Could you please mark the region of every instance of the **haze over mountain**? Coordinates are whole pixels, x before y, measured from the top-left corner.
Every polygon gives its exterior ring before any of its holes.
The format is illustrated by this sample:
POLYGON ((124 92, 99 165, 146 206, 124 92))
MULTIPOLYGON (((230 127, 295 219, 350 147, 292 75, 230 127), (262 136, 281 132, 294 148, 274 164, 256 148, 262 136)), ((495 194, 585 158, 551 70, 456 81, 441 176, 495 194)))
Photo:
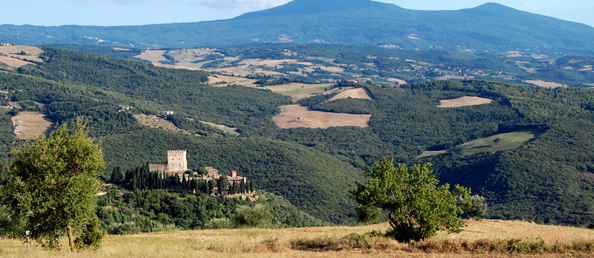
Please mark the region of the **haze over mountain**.
POLYGON ((57 43, 76 44, 123 45, 144 48, 168 48, 239 44, 257 42, 329 43, 342 44, 383 46, 411 49, 431 49, 440 48, 465 51, 505 52, 515 50, 537 53, 562 55, 573 53, 594 54, 594 27, 521 11, 494 3, 485 4, 475 8, 452 11, 419 11, 403 9, 395 5, 365 0, 327 0, 323 1, 295 0, 284 5, 262 11, 247 13, 233 19, 207 22, 132 26, 101 27, 95 26, 62 26, 56 27, 1 25, 0 30, 0 42, 7 42, 16 44, 39 45, 57 43))

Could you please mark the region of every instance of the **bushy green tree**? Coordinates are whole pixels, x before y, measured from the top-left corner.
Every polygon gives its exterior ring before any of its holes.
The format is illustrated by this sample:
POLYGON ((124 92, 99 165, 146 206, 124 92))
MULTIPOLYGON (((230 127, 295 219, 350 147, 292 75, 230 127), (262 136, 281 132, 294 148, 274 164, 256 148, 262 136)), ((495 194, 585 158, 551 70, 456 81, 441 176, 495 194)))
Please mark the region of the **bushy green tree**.
POLYGON ((357 219, 361 222, 366 224, 373 223, 379 220, 379 219, 381 215, 381 211, 378 207, 372 206, 357 205, 356 208, 357 219))
MULTIPOLYGON (((11 153, 14 158, 8 165, 11 177, 6 185, 2 189, 3 203, 8 207, 12 217, 18 217, 24 221, 25 228, 31 232, 31 237, 43 246, 54 249, 61 248, 57 237, 63 232, 67 232, 71 249, 75 250, 72 229, 82 229, 90 220, 97 202, 96 195, 99 191, 100 183, 98 178, 105 166, 103 155, 98 143, 88 136, 88 129, 81 118, 69 125, 63 124, 48 137, 40 136, 36 141, 28 140, 22 145, 14 147, 11 153)), ((22 236, 23 232, 17 232, 22 236)))
POLYGON ((268 206, 261 204, 257 204, 252 207, 245 205, 241 205, 236 208, 236 213, 234 216, 234 220, 235 224, 239 227, 260 227, 269 224, 272 218, 272 214, 270 209, 268 206))
POLYGON ((458 233, 462 231, 463 222, 458 216, 462 211, 457 202, 460 197, 468 198, 469 190, 457 185, 455 192, 450 192, 450 184, 445 184, 437 188, 438 181, 430 168, 431 164, 417 165, 407 168, 405 164, 400 164, 396 168, 393 163, 393 159, 383 158, 380 162, 373 165, 372 170, 363 173, 371 179, 365 184, 357 183, 357 189, 351 193, 358 204, 369 207, 377 207, 387 211, 391 230, 388 234, 399 241, 404 242, 416 241, 428 238, 435 235, 440 230, 458 233))
POLYGON ((460 198, 459 203, 460 206, 464 214, 468 216, 473 219, 486 215, 488 207, 488 206, 484 197, 477 195, 473 195, 473 196, 465 198, 465 197, 460 198))

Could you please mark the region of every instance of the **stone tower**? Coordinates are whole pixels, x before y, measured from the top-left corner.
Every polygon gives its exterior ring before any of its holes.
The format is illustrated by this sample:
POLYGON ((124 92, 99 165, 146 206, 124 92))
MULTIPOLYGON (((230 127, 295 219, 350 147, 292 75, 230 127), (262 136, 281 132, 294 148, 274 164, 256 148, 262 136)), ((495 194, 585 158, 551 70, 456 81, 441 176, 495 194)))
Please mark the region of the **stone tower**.
POLYGON ((187 170, 188 170, 187 165, 186 155, 187 151, 185 150, 168 150, 167 153, 168 158, 167 161, 167 165, 166 172, 168 173, 172 173, 183 172, 187 170))

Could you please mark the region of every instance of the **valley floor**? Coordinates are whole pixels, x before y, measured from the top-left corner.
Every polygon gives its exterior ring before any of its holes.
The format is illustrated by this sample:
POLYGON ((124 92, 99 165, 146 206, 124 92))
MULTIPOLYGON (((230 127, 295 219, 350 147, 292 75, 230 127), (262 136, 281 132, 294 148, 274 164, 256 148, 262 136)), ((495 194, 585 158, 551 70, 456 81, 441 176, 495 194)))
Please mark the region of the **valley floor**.
MULTIPOLYGON (((96 251, 85 251, 73 254, 66 249, 59 251, 46 251, 32 244, 28 256, 26 245, 20 240, 0 240, 0 256, 5 257, 172 257, 365 257, 369 256, 378 257, 509 257, 510 253, 443 251, 427 251, 394 241, 381 238, 371 244, 371 248, 365 249, 348 247, 334 248, 332 243, 340 240, 353 233, 362 234, 375 230, 385 231, 388 227, 387 223, 367 226, 275 229, 252 229, 206 230, 163 232, 125 236, 106 236, 101 248, 96 251), (313 240, 321 246, 298 249, 296 242, 305 242, 313 240)), ((488 220, 489 221, 470 221, 462 234, 440 234, 427 242, 431 246, 443 245, 448 242, 463 241, 474 242, 498 240, 541 241, 549 245, 569 245, 581 242, 594 242, 594 230, 579 228, 539 225, 528 222, 488 220)), ((556 254, 535 253, 523 255, 514 254, 515 257, 540 257, 544 255, 550 257, 591 257, 594 253, 591 248, 589 251, 567 251, 556 254)), ((67 239, 63 239, 65 248, 67 239)), ((422 246, 423 242, 416 245, 422 246)))

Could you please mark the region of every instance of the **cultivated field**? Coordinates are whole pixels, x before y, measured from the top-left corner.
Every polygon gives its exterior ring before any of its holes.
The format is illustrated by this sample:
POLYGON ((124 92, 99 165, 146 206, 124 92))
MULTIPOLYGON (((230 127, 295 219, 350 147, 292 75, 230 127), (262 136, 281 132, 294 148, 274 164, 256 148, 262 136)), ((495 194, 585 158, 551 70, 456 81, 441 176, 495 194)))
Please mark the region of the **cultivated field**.
POLYGON ((464 96, 459 98, 447 100, 441 100, 441 104, 437 107, 442 108, 454 108, 479 105, 488 104, 492 102, 492 100, 484 98, 468 96, 464 96))
POLYGON ((329 100, 327 101, 332 101, 334 100, 350 98, 357 99, 366 99, 371 100, 372 98, 371 97, 365 88, 357 88, 355 89, 350 89, 342 92, 333 97, 329 100))
POLYGON ((250 87, 255 87, 260 85, 254 84, 257 80, 253 79, 249 79, 241 77, 232 76, 218 75, 211 75, 213 76, 209 76, 209 80, 208 83, 213 86, 219 86, 224 87, 228 85, 229 84, 235 84, 250 87))
POLYGON ((17 138, 22 139, 30 138, 31 139, 37 139, 38 136, 47 132, 52 128, 53 124, 45 119, 45 116, 39 113, 35 112, 21 112, 12 118, 13 124, 15 128, 15 133, 17 138))
MULTIPOLYGON (((540 225, 528 222, 494 221, 470 221, 462 234, 441 234, 429 240, 412 245, 399 243, 395 241, 381 237, 359 242, 344 239, 354 239, 363 234, 375 230, 385 232, 388 228, 387 224, 351 227, 298 228, 282 229, 242 229, 163 232, 126 236, 106 236, 101 248, 96 251, 84 251, 72 254, 67 249, 60 251, 46 251, 32 244, 29 254, 23 240, 0 240, 0 253, 5 257, 138 257, 146 258, 155 257, 369 257, 511 257, 583 257, 590 257, 594 254, 591 250, 577 251, 563 250, 559 248, 556 255, 537 252, 530 255, 522 255, 522 251, 509 247, 509 243, 533 242, 547 245, 568 246, 594 242, 594 230, 578 228, 540 225), (506 250, 479 249, 475 251, 467 251, 462 244, 455 246, 456 243, 467 243, 467 246, 506 240, 506 250), (301 244, 309 242, 320 244, 305 246, 301 244)), ((65 247, 67 239, 63 237, 62 241, 65 247)))
POLYGON ((44 62, 39 57, 39 55, 44 52, 40 48, 28 46, 14 45, 16 46, 0 46, 0 62, 12 67, 18 67, 29 64, 35 64, 24 60, 25 59, 37 62, 44 62), (25 52, 25 54, 21 56, 21 52, 25 52))
POLYGON ((554 82, 550 82, 539 80, 525 80, 524 82, 532 84, 538 86, 548 88, 559 88, 561 87, 566 88, 569 86, 564 84, 554 82))
POLYGON ((298 105, 289 105, 285 106, 280 106, 281 114, 273 117, 273 121, 282 129, 297 128, 303 127, 308 128, 324 128, 346 126, 368 127, 372 116, 370 115, 363 115, 349 114, 315 111, 311 111, 306 107, 298 105))
POLYGON ((328 90, 335 84, 311 84, 293 83, 288 84, 263 87, 263 89, 268 89, 276 93, 291 97, 295 101, 306 98, 316 95, 321 94, 327 94, 340 91, 338 89, 334 89, 328 90))

